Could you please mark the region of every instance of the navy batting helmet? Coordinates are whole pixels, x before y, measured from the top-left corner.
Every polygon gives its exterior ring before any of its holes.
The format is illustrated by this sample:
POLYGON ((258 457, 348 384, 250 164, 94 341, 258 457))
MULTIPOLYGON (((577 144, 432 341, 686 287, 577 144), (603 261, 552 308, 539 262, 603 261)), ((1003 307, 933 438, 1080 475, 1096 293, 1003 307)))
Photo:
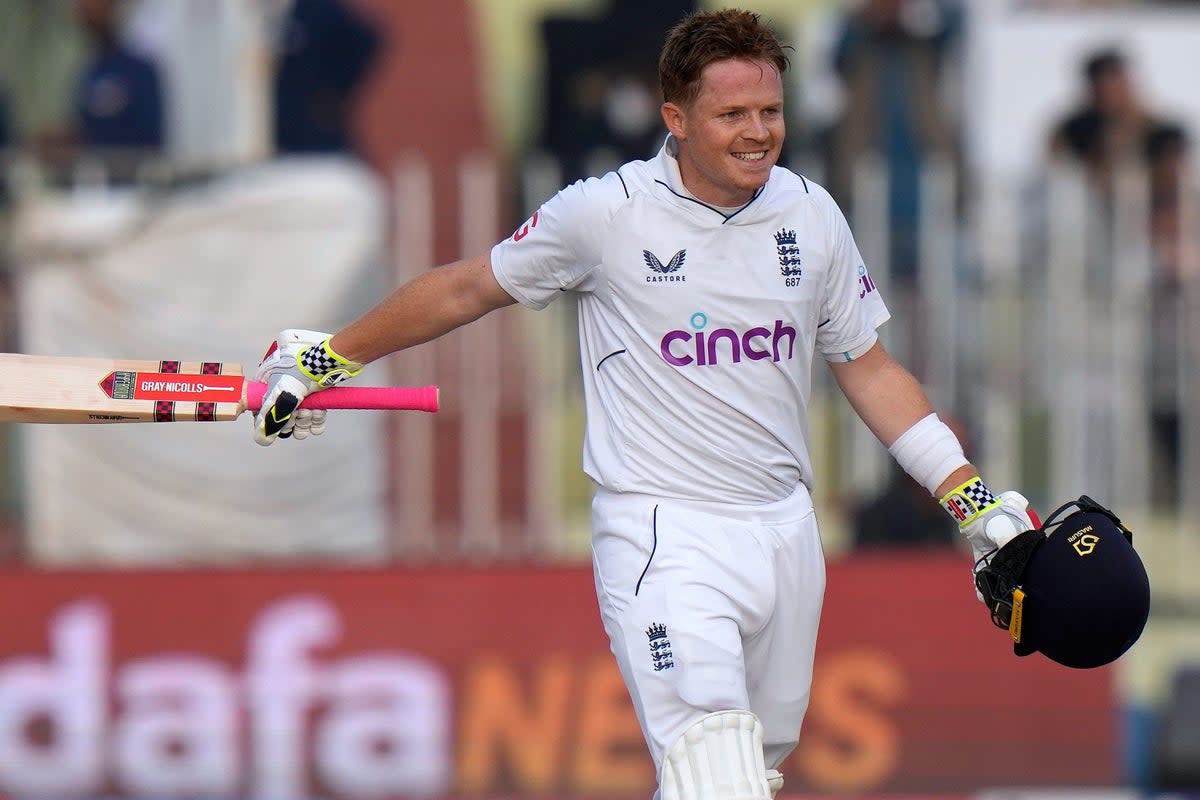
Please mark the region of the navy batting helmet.
POLYGON ((1038 529, 1020 534, 997 551, 976 573, 976 584, 991 611, 993 622, 1013 635, 1015 653, 1023 657, 1036 651, 1063 665, 1076 668, 1092 668, 1112 662, 1129 649, 1140 636, 1148 618, 1150 599, 1149 580, 1143 564, 1132 545, 1132 533, 1113 513, 1085 495, 1056 509, 1038 529))

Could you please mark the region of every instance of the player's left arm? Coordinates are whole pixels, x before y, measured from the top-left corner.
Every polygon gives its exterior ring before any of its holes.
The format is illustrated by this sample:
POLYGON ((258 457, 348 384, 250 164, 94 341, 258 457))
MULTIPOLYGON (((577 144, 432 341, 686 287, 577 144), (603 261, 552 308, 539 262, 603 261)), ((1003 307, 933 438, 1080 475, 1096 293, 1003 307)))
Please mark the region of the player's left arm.
MULTIPOLYGON (((935 411, 922 386, 909 371, 891 357, 881 342, 877 341, 870 349, 852 360, 829 362, 835 380, 857 414, 880 441, 889 448, 908 430, 935 411)), ((939 498, 963 482, 978 475, 978 471, 964 458, 959 447, 957 457, 949 457, 942 470, 947 473, 920 477, 923 483, 938 478, 938 484, 926 487, 939 498)))
POLYGON ((851 361, 829 361, 836 382, 858 415, 904 469, 936 497, 960 525, 960 530, 970 542, 977 563, 983 565, 991 553, 1021 532, 1037 527, 1027 510, 1028 501, 1017 492, 992 493, 982 481, 977 470, 966 458, 958 438, 937 416, 924 390, 912 374, 889 355, 879 341, 851 361))

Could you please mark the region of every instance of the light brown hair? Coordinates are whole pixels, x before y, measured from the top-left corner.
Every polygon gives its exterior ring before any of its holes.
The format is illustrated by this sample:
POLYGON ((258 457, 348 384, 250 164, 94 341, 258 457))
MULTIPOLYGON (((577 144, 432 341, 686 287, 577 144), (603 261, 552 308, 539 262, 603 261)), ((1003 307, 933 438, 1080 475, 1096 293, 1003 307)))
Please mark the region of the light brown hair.
POLYGON ((781 44, 775 32, 755 13, 742 10, 729 9, 712 12, 696 12, 688 15, 669 31, 659 58, 658 74, 664 102, 688 105, 699 95, 702 70, 711 63, 727 59, 746 59, 774 64, 782 75, 790 63, 785 51, 792 48, 781 44))

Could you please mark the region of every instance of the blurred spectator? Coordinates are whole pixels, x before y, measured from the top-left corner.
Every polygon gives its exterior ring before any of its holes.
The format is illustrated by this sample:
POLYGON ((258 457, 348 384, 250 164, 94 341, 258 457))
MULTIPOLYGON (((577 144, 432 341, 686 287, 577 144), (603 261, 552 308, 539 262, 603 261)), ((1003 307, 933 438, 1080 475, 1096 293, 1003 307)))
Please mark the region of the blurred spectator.
MULTIPOLYGON (((1065 158, 1081 164, 1105 207, 1111 199, 1117 169, 1126 166, 1141 167, 1146 172, 1149 217, 1146 222, 1153 267, 1151 290, 1151 352, 1148 360, 1152 425, 1158 457, 1153 485, 1157 501, 1168 501, 1172 497, 1180 450, 1179 380, 1179 287, 1183 276, 1181 200, 1189 146, 1187 135, 1180 126, 1149 111, 1134 81, 1125 54, 1109 46, 1092 52, 1081 67, 1087 94, 1082 104, 1059 122, 1050 135, 1049 151, 1052 158, 1065 158)), ((1103 254, 1111 257, 1111 248, 1104 246, 1103 254)))
POLYGON ((3 86, 0 86, 0 150, 8 148, 12 143, 12 138, 8 95, 3 86))
POLYGON ((545 122, 540 144, 561 162, 564 181, 600 174, 629 160, 650 158, 658 151, 666 134, 660 115, 661 96, 657 82, 657 59, 663 33, 697 5, 691 0, 661 0, 650 5, 642 0, 610 0, 604 12, 592 18, 550 17, 543 21, 542 32, 546 53, 545 122))
POLYGON ((921 171, 926 159, 933 154, 956 155, 956 127, 944 100, 943 66, 961 28, 962 7, 952 0, 865 0, 847 12, 840 24, 833 55, 834 68, 844 86, 842 115, 828 136, 829 188, 848 211, 853 171, 867 153, 882 156, 889 177, 890 266, 893 279, 913 280, 919 267, 917 250, 921 171))
POLYGON ((279 37, 274 92, 275 147, 279 153, 315 153, 348 152, 354 150, 350 128, 354 98, 379 49, 379 37, 373 25, 340 0, 293 0, 283 19, 279 37))
POLYGON ((1200 665, 1185 661, 1175 670, 1167 696, 1171 700, 1163 706, 1161 728, 1158 734, 1155 748, 1154 779, 1155 789, 1193 795, 1200 790, 1200 665))
POLYGON ((1164 157, 1164 135, 1169 139, 1168 124, 1152 115, 1147 109, 1131 77, 1125 56, 1116 49, 1106 48, 1093 53, 1084 61, 1083 76, 1086 87, 1086 97, 1082 105, 1067 115, 1056 127, 1051 135, 1050 150, 1052 156, 1074 158, 1086 166, 1089 175, 1098 185, 1107 186, 1115 167, 1124 161, 1147 161, 1152 151, 1164 157))
POLYGON ((881 493, 854 511, 854 547, 861 548, 946 547, 956 544, 958 536, 957 524, 925 489, 898 467, 892 464, 889 481, 881 493))
POLYGON ((1149 234, 1156 270, 1154 283, 1151 288, 1151 355, 1149 359, 1151 378, 1152 431, 1161 461, 1153 483, 1158 501, 1169 502, 1175 498, 1182 447, 1182 433, 1180 402, 1181 326, 1183 283, 1187 278, 1185 265, 1196 263, 1195 257, 1185 253, 1184 248, 1197 246, 1196 242, 1185 237, 1182 193, 1186 190, 1184 177, 1190 174, 1188 139, 1181 127, 1164 123, 1146 137, 1144 153, 1149 180, 1149 234))
POLYGON ((0 75, 7 97, 9 117, 9 145, 40 152, 45 143, 53 144, 68 138, 78 77, 86 47, 83 34, 74 20, 73 8, 68 2, 44 2, 40 0, 12 0, 0 3, 0 75))
MULTIPOLYGON (((957 523, 930 493, 893 462, 888 483, 879 494, 858 505, 852 512, 854 544, 857 548, 949 547, 957 545, 961 539, 957 523)), ((969 458, 972 450, 967 430, 962 421, 949 415, 942 415, 942 419, 956 434, 969 458)))
POLYGON ((1189 262, 1182 252, 1185 242, 1182 229, 1182 196, 1186 175, 1190 172, 1189 162, 1190 142, 1183 128, 1176 124, 1167 123, 1158 125, 1145 137, 1144 152, 1149 182, 1150 234, 1159 266, 1158 272, 1163 281, 1176 287, 1183 278, 1184 265, 1189 262))
POLYGON ((76 110, 79 138, 84 146, 94 148, 162 149, 164 142, 163 99, 158 73, 154 64, 132 51, 120 41, 119 0, 75 0, 75 14, 91 45, 91 54, 79 81, 76 97, 76 110))
POLYGON ((563 145, 558 149, 567 181, 600 174, 630 160, 648 158, 656 151, 665 135, 661 121, 657 87, 636 71, 603 66, 587 69, 574 76, 568 88, 569 111, 563 127, 563 145))

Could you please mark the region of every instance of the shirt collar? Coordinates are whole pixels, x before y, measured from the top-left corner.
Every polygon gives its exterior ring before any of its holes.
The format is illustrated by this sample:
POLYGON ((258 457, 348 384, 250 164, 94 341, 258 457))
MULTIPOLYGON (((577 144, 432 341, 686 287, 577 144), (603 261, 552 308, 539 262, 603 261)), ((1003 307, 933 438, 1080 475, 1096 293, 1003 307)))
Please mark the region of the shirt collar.
POLYGON ((696 199, 684 185, 680 173, 678 160, 679 144, 673 134, 668 133, 660 152, 660 156, 664 169, 666 183, 673 192, 696 199))
POLYGON ((739 207, 731 208, 718 207, 701 200, 694 195, 684 184, 681 177, 678 160, 679 142, 672 134, 668 133, 658 156, 662 169, 661 181, 674 193, 711 209, 728 220, 757 199, 765 189, 765 185, 759 189, 747 203, 739 207))

